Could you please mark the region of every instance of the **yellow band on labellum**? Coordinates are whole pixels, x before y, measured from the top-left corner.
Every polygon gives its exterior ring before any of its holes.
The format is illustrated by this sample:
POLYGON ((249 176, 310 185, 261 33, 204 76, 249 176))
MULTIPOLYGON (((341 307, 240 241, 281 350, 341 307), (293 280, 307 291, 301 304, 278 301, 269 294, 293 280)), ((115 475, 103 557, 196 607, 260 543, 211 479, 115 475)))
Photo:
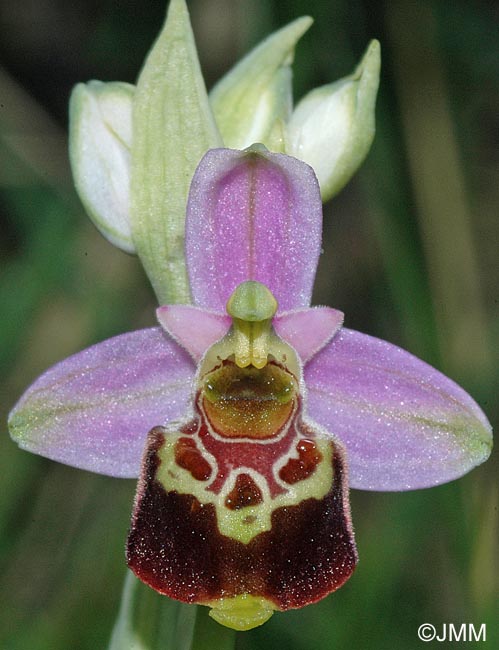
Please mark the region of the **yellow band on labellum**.
MULTIPOLYGON (((213 483, 216 479, 217 459, 200 443, 195 447, 186 446, 188 441, 183 433, 171 431, 158 452, 159 463, 156 478, 166 491, 192 495, 197 501, 201 509, 211 504, 215 510, 218 531, 223 535, 247 545, 260 534, 272 530, 272 514, 281 508, 288 508, 307 499, 322 499, 328 492, 333 484, 332 451, 328 441, 318 439, 313 441, 301 440, 298 431, 290 431, 293 443, 284 455, 273 462, 265 474, 247 467, 229 470, 219 491, 213 491, 213 483), (281 488, 280 492, 272 496, 268 480, 278 484, 281 488), (307 443, 312 444, 312 450, 307 450, 307 443)), ((263 455, 268 448, 268 455, 272 454, 272 440, 262 441, 255 439, 253 443, 253 455, 263 455)), ((238 441, 227 441, 227 445, 238 441)))

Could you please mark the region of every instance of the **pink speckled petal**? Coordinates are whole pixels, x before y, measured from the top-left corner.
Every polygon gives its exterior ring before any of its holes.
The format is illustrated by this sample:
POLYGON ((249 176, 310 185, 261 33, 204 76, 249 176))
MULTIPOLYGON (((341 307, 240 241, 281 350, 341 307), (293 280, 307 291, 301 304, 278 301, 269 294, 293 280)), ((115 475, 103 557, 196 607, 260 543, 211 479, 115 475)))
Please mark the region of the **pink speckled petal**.
POLYGON ((304 364, 309 360, 330 341, 340 328, 343 322, 344 314, 337 310, 327 307, 313 307, 313 308, 298 310, 278 315, 273 322, 277 334, 293 346, 304 364))
POLYGON ((350 470, 350 485, 356 488, 374 490, 402 490, 428 487, 457 478, 485 460, 489 455, 492 444, 491 428, 484 414, 471 397, 455 383, 427 364, 405 351, 384 341, 350 330, 342 329, 334 339, 305 366, 304 375, 308 390, 308 415, 343 441, 346 446, 350 470))
POLYGON ((186 247, 187 263, 194 305, 223 312, 227 301, 237 285, 247 280, 256 280, 266 285, 276 297, 281 311, 309 306, 321 243, 322 205, 317 181, 312 169, 304 163, 288 156, 270 153, 261 146, 243 152, 225 149, 215 149, 208 152, 199 165, 192 181, 187 210, 186 233, 186 247))
POLYGON ((159 424, 164 424, 183 415, 187 407, 195 366, 188 355, 158 327, 129 333, 109 339, 70 357, 54 366, 36 380, 21 398, 10 414, 9 425, 11 435, 21 448, 73 466, 99 473, 120 477, 138 477, 143 448, 149 430, 159 424))
POLYGON ((209 347, 225 335, 233 322, 229 316, 218 313, 210 312, 200 308, 189 305, 166 305, 157 309, 156 314, 159 323, 172 338, 190 353, 194 360, 199 361, 209 347))

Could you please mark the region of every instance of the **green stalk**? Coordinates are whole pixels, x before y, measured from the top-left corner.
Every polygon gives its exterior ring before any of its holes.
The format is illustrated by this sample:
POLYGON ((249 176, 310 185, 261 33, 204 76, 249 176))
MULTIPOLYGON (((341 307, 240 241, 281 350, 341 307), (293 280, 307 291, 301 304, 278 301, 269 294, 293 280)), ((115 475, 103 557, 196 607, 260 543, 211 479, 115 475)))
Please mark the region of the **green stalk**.
POLYGON ((234 650, 236 637, 236 632, 216 623, 208 616, 208 608, 178 602, 159 594, 141 582, 129 571, 124 582, 120 609, 112 635, 108 650, 234 650))

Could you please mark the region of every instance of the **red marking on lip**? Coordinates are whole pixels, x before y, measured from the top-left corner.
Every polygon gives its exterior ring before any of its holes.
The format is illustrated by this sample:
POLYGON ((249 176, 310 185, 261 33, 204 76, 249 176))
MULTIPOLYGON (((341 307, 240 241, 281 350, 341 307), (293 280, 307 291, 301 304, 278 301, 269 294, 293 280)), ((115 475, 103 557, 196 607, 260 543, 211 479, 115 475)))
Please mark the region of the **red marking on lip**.
POLYGON ((252 477, 245 473, 244 473, 237 476, 235 486, 225 499, 225 506, 231 510, 236 510, 261 503, 263 499, 261 491, 252 478, 252 477))
POLYGON ((313 473, 322 459, 322 455, 318 449, 314 441, 307 439, 302 439, 297 443, 296 448, 300 458, 291 458, 279 472, 279 477, 285 482, 289 484, 294 484, 307 478, 313 473))
POLYGON ((189 435, 194 435, 198 432, 199 428, 199 423, 197 419, 194 419, 183 425, 180 430, 182 434, 189 435))
POLYGON ((194 478, 201 481, 206 480, 211 476, 211 466, 202 455, 196 445, 195 441, 189 438, 179 438, 175 446, 175 460, 178 466, 189 471, 194 478))

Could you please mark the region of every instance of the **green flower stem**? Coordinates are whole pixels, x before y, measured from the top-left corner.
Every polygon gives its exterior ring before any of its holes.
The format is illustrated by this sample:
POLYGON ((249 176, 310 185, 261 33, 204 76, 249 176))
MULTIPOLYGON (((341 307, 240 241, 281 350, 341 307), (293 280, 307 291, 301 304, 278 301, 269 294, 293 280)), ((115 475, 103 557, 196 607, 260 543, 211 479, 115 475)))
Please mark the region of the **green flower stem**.
POLYGON ((234 650, 236 635, 235 631, 219 625, 209 618, 208 608, 180 603, 159 594, 141 582, 129 571, 125 579, 120 609, 112 635, 108 650, 234 650))

